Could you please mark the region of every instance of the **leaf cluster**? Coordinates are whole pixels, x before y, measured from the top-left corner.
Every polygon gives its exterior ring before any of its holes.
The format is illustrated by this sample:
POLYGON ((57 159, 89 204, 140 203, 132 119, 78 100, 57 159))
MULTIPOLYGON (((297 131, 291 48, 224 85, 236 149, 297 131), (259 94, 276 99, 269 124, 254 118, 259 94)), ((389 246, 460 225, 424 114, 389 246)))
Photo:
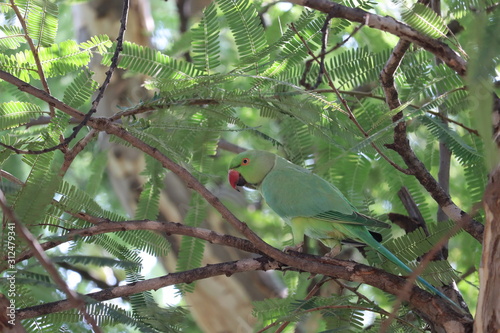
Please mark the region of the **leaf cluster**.
MULTIPOLYGON (((402 106, 396 110, 389 110, 378 79, 393 49, 382 46, 376 52, 366 40, 366 31, 352 37, 356 46, 327 51, 321 64, 313 59, 325 48, 322 31, 327 16, 308 9, 288 13, 287 22, 279 22, 279 34, 271 34, 264 23, 261 3, 248 0, 216 0, 204 9, 201 20, 191 28, 190 61, 130 42, 125 42, 119 56, 118 68, 144 78, 144 86, 151 91, 150 97, 121 108, 114 116, 122 128, 188 169, 201 183, 214 190, 221 189, 229 154, 220 150, 220 141, 228 141, 246 148, 273 150, 334 183, 361 212, 382 218, 385 212, 407 213, 395 195, 403 185, 407 187, 426 222, 432 225, 428 236, 421 230, 401 236, 396 231, 386 235, 388 248, 412 266, 444 235, 452 229, 452 223, 446 222, 434 225, 436 205, 414 177, 397 172, 375 149, 391 142, 394 129, 393 115, 403 112, 412 146, 428 170, 435 175, 438 168, 439 141, 452 151, 456 184, 450 189, 465 210, 481 200, 486 180, 485 151, 482 140, 474 132, 474 117, 470 112, 472 97, 461 77, 445 65, 436 65, 433 57, 423 50, 410 49, 394 76, 402 106), (237 56, 229 58, 226 54, 228 46, 237 56), (340 89, 340 96, 331 88, 340 89)), ((0 141, 5 147, 0 152, 0 165, 23 179, 18 187, 3 183, 2 189, 10 188, 7 200, 19 219, 42 241, 63 240, 68 230, 87 228, 97 220, 124 221, 130 219, 121 209, 106 204, 103 182, 108 185, 105 173, 107 159, 94 140, 75 160, 80 163, 89 155, 94 159, 83 185, 65 175, 66 150, 19 157, 8 146, 22 150, 40 150, 55 146, 72 131, 74 125, 66 114, 21 95, 3 80, 0 89, 7 92, 0 102, 0 141)), ((89 64, 97 59, 104 66, 110 66, 117 46, 105 35, 94 36, 86 42, 78 43, 72 40, 56 41, 60 3, 45 0, 19 0, 0 4, 6 19, 14 20, 17 8, 25 25, 0 25, 0 69, 30 84, 53 86, 52 80, 71 82, 54 92, 65 104, 86 113, 98 85, 89 64)), ((371 330, 377 329, 386 314, 374 304, 353 296, 306 297, 303 278, 289 271, 283 279, 290 292, 289 297, 255 302, 254 314, 263 324, 293 322, 302 323, 313 312, 321 314, 323 329, 344 328, 355 331, 364 330, 366 311, 378 313, 371 330)), ((112 268, 115 275, 130 283, 142 281, 142 252, 157 257, 168 255, 171 246, 164 236, 148 231, 126 231, 74 239, 66 253, 50 252, 54 264, 112 268), (84 251, 90 246, 99 247, 95 254, 84 251)), ((160 307, 148 291, 125 300, 127 308, 110 304, 89 304, 87 310, 103 326, 125 325, 146 332, 180 331, 186 309, 160 307)), ((472 6, 482 10, 493 4, 454 0, 449 2, 448 16, 439 16, 421 3, 402 10, 401 18, 417 31, 451 45, 459 52, 463 52, 461 36, 451 36, 445 21, 449 18, 471 19, 465 8, 472 6)), ((59 291, 36 261, 31 259, 16 266, 23 308, 58 298, 59 291), (49 290, 43 297, 37 289, 41 286, 49 290)), ((158 161, 148 156, 141 174, 143 180, 134 213, 137 220, 158 218, 166 171, 158 161)), ((27 331, 57 331, 63 322, 67 331, 83 329, 81 314, 74 310, 26 321, 27 331)), ((183 237, 179 247, 177 271, 185 271, 202 265, 206 242, 197 238, 183 237)), ((199 194, 192 194, 182 223, 194 227, 202 226, 209 213, 208 204, 199 194)), ((457 278, 447 259, 430 264, 423 276, 435 285, 446 284, 457 278)), ((342 42, 354 28, 347 20, 333 19, 328 22, 329 43, 342 42)), ((275 228, 256 225, 265 240, 277 243, 275 228)), ((371 251, 367 252, 367 262, 398 272, 371 251)), ((394 324, 396 329, 420 330, 422 323, 407 323, 401 320, 394 324)), ((363 9, 378 8, 370 1, 347 1, 346 5, 363 9)), ((402 158, 393 151, 383 148, 388 160, 403 166, 402 158)), ((251 219, 269 219, 266 209, 258 209, 251 219)), ((184 293, 194 291, 194 284, 179 284, 178 289, 184 293)), ((469 263, 465 258, 450 258, 462 268, 469 263)), ((27 247, 17 238, 16 256, 27 247)), ((111 136, 111 141, 128 146, 128 142, 111 136)), ((460 240, 463 235, 455 231, 451 236, 460 240)), ((78 143, 85 136, 87 132, 77 136, 78 143)), ((253 207, 262 207, 257 198, 253 207)), ((498 56, 491 61, 498 67, 498 56)), ((65 149, 75 148, 74 142, 65 149)))

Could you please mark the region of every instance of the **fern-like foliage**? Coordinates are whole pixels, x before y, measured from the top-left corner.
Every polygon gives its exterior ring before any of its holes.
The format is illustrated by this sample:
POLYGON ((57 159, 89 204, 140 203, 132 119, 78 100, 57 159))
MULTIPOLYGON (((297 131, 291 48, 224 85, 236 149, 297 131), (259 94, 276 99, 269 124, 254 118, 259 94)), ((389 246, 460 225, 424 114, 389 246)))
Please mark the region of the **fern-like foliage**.
MULTIPOLYGON (((421 227, 412 232, 402 236, 392 238, 383 244, 388 249, 411 267, 415 267, 415 260, 431 250, 434 246, 441 238, 446 236, 451 237, 455 235, 450 233, 454 227, 453 221, 443 222, 436 225, 431 225, 428 237, 421 227)), ((455 272, 450 265, 448 261, 443 260, 429 263, 426 267, 423 277, 435 285, 448 284, 458 278, 455 272)), ((380 257, 376 252, 370 249, 367 258, 372 264, 376 263, 380 264, 380 258, 391 271, 407 274, 385 259, 380 257)))
POLYGON ((226 19, 228 25, 234 37, 239 54, 241 63, 254 63, 257 74, 262 71, 259 67, 268 62, 270 56, 257 57, 260 51, 267 47, 267 42, 264 30, 257 12, 252 2, 248 0, 218 0, 217 2, 226 19))
POLYGON ((94 91, 97 89, 98 85, 92 78, 93 73, 86 70, 80 72, 66 89, 63 99, 63 102, 75 108, 79 107, 89 100, 94 91))
MULTIPOLYGON (((397 153, 387 148, 393 141, 394 127, 404 121, 412 148, 432 175, 436 173, 439 163, 438 141, 445 143, 459 163, 453 170, 468 192, 456 201, 469 207, 482 199, 487 176, 482 138, 476 136, 474 114, 470 115, 470 86, 446 65, 436 65, 434 55, 422 49, 409 49, 394 76, 401 107, 390 111, 378 78, 392 52, 392 40, 386 44, 378 31, 361 29, 339 48, 327 49, 346 38, 354 28, 347 20, 331 19, 323 66, 332 82, 320 74, 319 58, 327 16, 320 12, 296 7, 282 12, 281 4, 246 0, 216 0, 205 9, 201 19, 176 46, 191 40, 191 45, 180 50, 191 62, 175 55, 179 49, 173 48, 162 52, 126 41, 119 55, 119 67, 130 74, 141 74, 151 95, 138 102, 131 96, 126 106, 118 105, 122 111, 149 110, 138 117, 121 117, 116 124, 185 168, 208 188, 219 191, 227 168, 228 152, 220 148, 223 139, 246 148, 275 150, 292 161, 309 169, 335 184, 361 212, 382 219, 386 212, 407 213, 396 194, 403 186, 407 188, 426 222, 430 225, 436 220, 436 204, 414 176, 398 172, 385 158, 405 168, 405 164, 397 153), (398 124, 393 122, 394 114, 404 113, 398 124), (280 22, 268 21, 280 11, 280 22), (342 100, 333 91, 333 87, 340 89, 342 100), (372 145, 384 152, 384 159, 372 145)), ((67 241, 67 230, 92 227, 87 216, 110 221, 125 221, 130 218, 114 202, 110 204, 106 178, 107 156, 91 141, 66 172, 63 166, 76 142, 86 135, 85 128, 69 146, 55 152, 18 158, 12 150, 0 149, 0 167, 20 175, 23 186, 2 186, 17 216, 42 241, 67 241), (84 159, 92 159, 86 168, 79 165, 84 159)), ((46 0, 15 0, 27 26, 27 32, 12 22, 17 17, 8 1, 0 5, 0 9, 7 24, 0 26, 0 69, 36 86, 45 86, 38 73, 43 72, 54 95, 65 103, 84 112, 98 86, 88 66, 94 55, 102 56, 101 64, 109 66, 116 47, 106 35, 95 36, 82 43, 57 37, 58 2, 46 0), (36 43, 34 49, 26 42, 30 39, 36 43)), ((288 297, 255 303, 255 315, 263 324, 288 322, 298 325, 313 313, 320 315, 319 326, 325 331, 378 331, 385 316, 384 310, 355 296, 307 297, 309 282, 304 274, 289 271, 281 278, 288 288, 288 297), (375 318, 367 328, 367 312, 375 313, 375 318)), ((163 235, 147 231, 122 231, 73 239, 66 250, 57 248, 48 252, 55 262, 96 268, 107 267, 125 271, 127 284, 143 281, 141 251, 157 257, 169 254, 169 244, 163 235), (107 254, 86 253, 89 244, 107 254)), ((5 82, 0 82, 0 142, 21 149, 41 150, 58 144, 73 130, 69 116, 44 104, 5 82), (25 127, 32 119, 48 115, 35 122, 37 126, 25 127)), ((101 326, 124 331, 131 328, 144 332, 173 332, 182 330, 186 310, 159 307, 149 291, 125 299, 127 310, 114 305, 88 303, 87 310, 101 326)), ((487 12, 493 1, 452 0, 442 18, 420 3, 402 11, 402 19, 417 31, 450 44, 467 59, 459 43, 469 44, 461 35, 451 37, 445 23, 450 17, 473 21, 472 8, 487 12)), ((386 246, 414 269, 418 259, 454 227, 448 222, 432 226, 427 237, 421 229, 402 237, 397 227, 383 231, 386 246)), ((158 161, 148 156, 141 174, 137 204, 133 215, 135 219, 158 219, 166 171, 158 161)), ((31 259, 18 265, 19 305, 25 307, 60 298, 60 292, 36 261, 31 259)), ((83 331, 87 329, 78 311, 69 311, 22 322, 29 332, 83 331)), ((279 232, 267 222, 275 218, 252 192, 253 208, 238 211, 259 234, 277 244, 286 239, 287 228, 279 232)), ((203 265, 205 241, 183 236, 179 246, 177 270, 184 271, 203 265)), ((198 228, 209 219, 208 204, 199 194, 192 193, 182 223, 198 228)), ((422 276, 434 285, 447 284, 456 279, 456 273, 447 260, 429 263, 422 276)), ((421 322, 410 324, 404 320, 409 309, 403 308, 389 331, 420 331, 421 322)), ((383 9, 370 0, 346 0, 341 3, 347 6, 377 12, 383 9)), ((368 249, 367 262, 401 273, 381 256, 368 249)), ((177 285, 182 293, 194 291, 194 285, 177 285)), ((111 136, 110 142, 130 146, 126 142, 111 136)), ((491 51, 491 64, 498 65, 498 57, 491 51)), ((16 240, 16 254, 23 249, 20 240, 16 240)), ((393 0, 396 5, 404 7, 404 2, 393 0)), ((77 287, 85 288, 86 280, 77 287)))
POLYGON ((456 156, 460 163, 465 164, 475 164, 483 160, 482 154, 472 147, 465 142, 456 132, 449 129, 443 122, 438 119, 430 117, 422 117, 421 119, 426 126, 428 127, 432 134, 441 140, 443 140, 453 152, 456 156))
POLYGON ((42 115, 43 113, 38 105, 22 102, 8 102, 0 104, 0 129, 3 130, 23 125, 27 123, 32 119, 35 119, 42 115))
MULTIPOLYGON (((104 234, 89 238, 89 242, 95 242, 104 247, 119 258, 124 259, 131 255, 135 262, 142 262, 137 254, 127 249, 128 246, 134 249, 140 249, 152 255, 158 256, 165 255, 169 249, 169 245, 165 238, 153 232, 142 230, 135 230, 137 231, 118 232, 113 236, 104 234)), ((70 212, 75 214, 84 211, 94 216, 108 219, 112 221, 124 221, 126 218, 118 214, 106 210, 101 207, 85 192, 65 182, 64 181, 57 191, 59 197, 55 205, 60 209, 59 214, 54 213, 49 216, 53 217, 56 216, 56 222, 60 222, 58 216, 63 212, 70 212)), ((81 220, 70 219, 62 224, 70 226, 76 224, 84 227, 88 227, 88 223, 81 220)))
POLYGON ((11 49, 15 49, 19 48, 21 44, 25 41, 24 37, 22 35, 22 30, 16 26, 12 26, 0 25, 0 31, 5 35, 2 37, 0 37, 0 50, 11 49))
POLYGON ((23 16, 27 23, 28 34, 32 39, 36 40, 39 46, 48 47, 54 43, 58 25, 58 8, 55 3, 47 0, 17 0, 14 5, 18 6, 23 16))
MULTIPOLYGON (((189 237, 183 237, 181 243, 177 265, 177 271, 183 271, 194 268, 199 267, 203 258, 205 242, 197 238, 189 237)), ((192 226, 199 226, 204 219, 206 214, 206 204, 197 193, 192 198, 188 215, 185 219, 185 224, 192 226)), ((177 288, 182 292, 192 292, 194 289, 194 283, 186 284, 177 285, 177 288)))
MULTIPOLYGON (((134 44, 130 42, 124 42, 122 51, 120 55, 119 67, 160 79, 190 79, 202 73, 191 64, 186 62, 180 62, 176 60, 150 48, 134 44)), ((102 64, 106 66, 110 65, 114 49, 111 49, 103 54, 102 64)))
POLYGON ((220 51, 219 30, 220 32, 219 23, 219 19, 217 13, 217 9, 213 1, 203 12, 203 17, 198 26, 192 29, 192 37, 193 41, 192 45, 193 49, 193 61, 194 65, 203 70, 209 75, 214 69, 220 65, 220 51))
MULTIPOLYGON (((94 36, 91 40, 78 45, 75 41, 71 40, 66 41, 46 47, 40 47, 38 54, 42 68, 46 77, 51 77, 62 76, 88 65, 92 55, 91 51, 97 49, 102 52, 111 44, 107 36, 94 36)), ((34 57, 30 50, 25 50, 12 55, 0 54, 0 68, 9 72, 25 81, 30 82, 31 78, 39 80, 36 63, 35 65, 34 57)))
POLYGON ((348 89, 359 85, 366 82, 378 81, 381 70, 387 60, 389 54, 389 50, 378 53, 373 53, 366 47, 362 48, 352 49, 346 51, 331 59, 328 68, 330 68, 335 79, 340 81, 340 87, 348 89))
POLYGON ((57 175, 55 170, 60 161, 57 161, 55 152, 39 155, 32 155, 25 158, 31 167, 31 171, 24 185, 12 198, 10 202, 19 218, 26 223, 34 223, 42 217, 53 198, 61 180, 57 175))
POLYGON ((153 220, 157 218, 159 211, 159 200, 165 174, 165 171, 160 163, 150 157, 146 157, 146 170, 144 170, 144 174, 149 175, 150 177, 143 187, 136 210, 135 218, 139 220, 142 219, 149 219, 153 220))
POLYGON ((406 11, 402 13, 402 17, 405 22, 417 30, 430 36, 436 38, 446 38, 446 34, 448 33, 448 29, 443 19, 439 16, 430 8, 420 3, 416 3, 411 10, 406 11))

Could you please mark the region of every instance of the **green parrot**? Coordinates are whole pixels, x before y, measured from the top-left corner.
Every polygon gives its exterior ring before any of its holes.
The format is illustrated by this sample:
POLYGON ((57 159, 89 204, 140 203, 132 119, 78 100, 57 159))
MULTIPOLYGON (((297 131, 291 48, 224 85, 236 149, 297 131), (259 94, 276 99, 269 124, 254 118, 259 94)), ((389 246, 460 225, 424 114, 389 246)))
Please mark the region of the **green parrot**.
MULTIPOLYGON (((368 245, 404 271, 411 275, 412 270, 379 242, 381 238, 379 233, 369 232, 368 228, 375 227, 390 228, 388 224, 359 213, 356 209, 335 186, 306 169, 296 165, 272 153, 264 151, 250 150, 237 155, 230 163, 228 178, 232 187, 245 186, 258 190, 266 201, 269 207, 291 226, 295 245, 302 241, 304 234, 312 238, 317 239, 332 249, 329 255, 334 256, 340 252, 341 246, 341 241, 348 239, 368 245)), ((424 279, 419 276, 416 279, 430 291, 445 299, 456 307, 460 309, 454 302, 424 279)))

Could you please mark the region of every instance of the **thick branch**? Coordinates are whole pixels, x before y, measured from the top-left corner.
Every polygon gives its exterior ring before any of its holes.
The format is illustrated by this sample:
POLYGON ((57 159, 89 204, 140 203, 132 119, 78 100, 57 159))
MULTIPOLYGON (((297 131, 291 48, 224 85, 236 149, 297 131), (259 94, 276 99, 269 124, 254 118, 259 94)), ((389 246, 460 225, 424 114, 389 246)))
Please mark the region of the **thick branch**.
MULTIPOLYGON (((411 147, 407 137, 406 122, 400 121, 403 117, 403 112, 398 112, 393 118, 393 122, 397 124, 394 130, 394 144, 385 145, 391 149, 395 150, 403 159, 412 175, 416 177, 420 183, 429 193, 449 218, 454 221, 481 243, 482 241, 484 226, 459 208, 451 199, 429 172, 424 165, 418 158, 411 147)), ((394 82, 394 74, 398 67, 406 51, 409 47, 410 43, 401 39, 394 49, 390 57, 380 75, 380 80, 386 96, 386 101, 391 110, 397 109, 401 105, 394 82)))
POLYGON ((93 317, 88 314, 84 306, 84 302, 75 291, 71 290, 59 273, 54 265, 47 255, 41 247, 39 242, 34 236, 17 218, 11 207, 7 204, 6 199, 2 191, 0 191, 0 206, 3 212, 5 218, 7 218, 9 223, 12 223, 15 227, 15 233, 20 235, 26 242, 33 252, 35 256, 42 266, 53 280, 64 292, 68 298, 68 302, 73 308, 78 308, 85 319, 92 327, 95 333, 100 333, 101 331, 93 317))
MULTIPOLYGON (((105 118, 91 118, 87 124, 93 128, 118 137, 126 141, 131 145, 154 158, 184 181, 186 185, 196 191, 232 225, 246 237, 260 251, 270 257, 286 265, 305 271, 368 284, 397 296, 406 284, 406 280, 380 270, 362 265, 356 265, 336 260, 327 262, 335 262, 337 266, 316 262, 287 254, 270 246, 262 240, 221 203, 219 199, 214 195, 187 170, 173 161, 157 149, 143 142, 115 123, 105 118)), ((437 296, 433 296, 426 292, 414 286, 409 297, 410 304, 420 309, 429 319, 441 325, 445 325, 450 322, 460 326, 472 325, 470 319, 457 312, 444 300, 437 296)), ((83 118, 83 114, 40 90, 0 70, 0 77, 9 82, 14 81, 25 90, 34 92, 34 96, 53 103, 59 109, 77 118, 83 118)))
MULTIPOLYGON (((97 292, 88 294, 83 296, 87 301, 100 302, 122 297, 126 297, 135 294, 150 290, 157 290, 164 287, 181 283, 191 283, 194 281, 209 278, 214 276, 225 275, 230 276, 235 273, 249 271, 278 269, 279 265, 274 261, 261 257, 262 258, 248 259, 211 265, 183 272, 168 274, 160 277, 121 286, 114 287, 97 292)), ((16 318, 23 319, 32 318, 52 313, 73 309, 74 305, 69 300, 63 300, 56 302, 43 304, 23 309, 17 311, 16 318)))
POLYGON ((479 276, 481 284, 477 308, 477 316, 474 324, 475 332, 497 332, 500 328, 500 292, 499 288, 500 282, 500 253, 499 249, 500 241, 500 165, 491 174, 488 184, 486 188, 483 201, 486 217, 485 245, 482 254, 481 264, 479 268, 479 276))
MULTIPOLYGON (((85 295, 86 300, 99 302, 121 297, 125 297, 148 290, 155 290, 167 286, 182 283, 191 283, 195 281, 223 274, 229 276, 240 272, 272 269, 277 270, 281 269, 282 265, 268 257, 261 257, 224 263, 208 265, 204 267, 182 272, 169 274, 164 276, 123 286, 114 287, 98 292, 85 295)), ((349 261, 343 261, 304 254, 296 254, 296 256, 285 255, 300 263, 308 263, 310 272, 357 282, 373 285, 384 290, 390 290, 395 294, 407 285, 405 279, 375 268, 349 261)), ((413 285, 409 298, 411 303, 425 313, 430 319, 443 326, 462 327, 470 327, 472 323, 471 319, 455 312, 451 308, 445 309, 440 306, 446 306, 443 300, 424 291, 413 285), (437 306, 440 310, 436 311, 437 306)), ((17 315, 20 319, 25 319, 61 311, 65 311, 73 308, 72 304, 66 300, 50 303, 18 310, 17 315)))
MULTIPOLYGON (((194 237, 205 240, 213 244, 217 244, 229 246, 248 252, 255 253, 260 253, 252 243, 245 239, 223 234, 213 231, 207 229, 190 227, 180 223, 152 221, 148 220, 135 221, 113 222, 108 221, 99 223, 89 228, 73 230, 64 235, 60 236, 57 240, 50 241, 40 244, 44 251, 48 250, 68 241, 72 240, 76 237, 84 237, 93 236, 105 233, 134 230, 147 230, 169 234, 174 234, 194 237)), ((15 261, 16 263, 33 257, 33 251, 27 250, 19 255, 15 261)))
POLYGON ((309 7, 328 14, 334 17, 343 18, 353 22, 363 23, 368 26, 383 31, 388 32, 410 42, 415 44, 432 53, 460 75, 464 77, 466 70, 466 62, 453 50, 449 46, 438 40, 424 35, 405 24, 398 21, 391 17, 385 16, 385 17, 370 13, 358 8, 352 8, 327 0, 290 0, 288 1, 298 5, 309 7))

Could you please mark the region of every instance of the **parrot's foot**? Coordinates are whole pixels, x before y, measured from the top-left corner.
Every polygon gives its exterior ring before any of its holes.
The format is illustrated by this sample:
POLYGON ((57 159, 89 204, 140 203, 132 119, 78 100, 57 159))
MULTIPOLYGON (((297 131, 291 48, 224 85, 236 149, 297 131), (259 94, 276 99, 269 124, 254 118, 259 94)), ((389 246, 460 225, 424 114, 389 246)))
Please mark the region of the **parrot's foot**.
POLYGON ((325 256, 326 257, 333 258, 337 256, 341 251, 341 247, 340 246, 336 246, 331 248, 330 252, 326 253, 325 256))
POLYGON ((301 243, 291 246, 286 246, 283 250, 283 252, 288 253, 292 251, 302 253, 303 251, 303 247, 304 243, 302 241, 301 243))

